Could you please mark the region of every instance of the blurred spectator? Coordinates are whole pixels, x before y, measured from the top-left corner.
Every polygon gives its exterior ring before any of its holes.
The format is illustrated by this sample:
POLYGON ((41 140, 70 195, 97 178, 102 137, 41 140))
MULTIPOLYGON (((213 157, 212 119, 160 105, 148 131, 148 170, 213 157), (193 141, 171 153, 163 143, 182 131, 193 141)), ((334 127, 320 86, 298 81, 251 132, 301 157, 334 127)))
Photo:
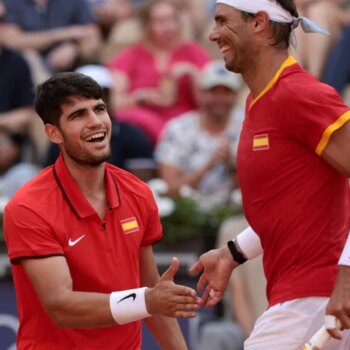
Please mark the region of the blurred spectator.
POLYGON ((340 94, 344 94, 345 87, 350 83, 350 61, 349 57, 350 49, 350 26, 347 26, 343 32, 341 38, 337 43, 332 50, 327 63, 323 78, 324 82, 334 87, 340 94))
POLYGON ((152 0, 140 11, 144 37, 140 42, 125 50, 110 63, 109 67, 113 72, 116 83, 114 106, 119 118, 134 124, 142 129, 150 136, 154 144, 166 121, 196 107, 194 95, 193 80, 199 68, 210 60, 209 55, 196 43, 184 41, 181 36, 180 15, 172 0, 152 0))
POLYGON ((3 24, 5 16, 5 7, 0 0, 0 92, 1 96, 0 103, 0 126, 10 129, 17 132, 25 132, 34 115, 33 103, 34 95, 34 90, 28 65, 24 58, 19 54, 4 47, 4 37, 3 24))
MULTIPOLYGON (((78 59, 84 60, 95 59, 100 40, 99 32, 86 0, 72 0, 68 1, 62 0, 3 0, 7 9, 6 20, 6 45, 12 48, 29 52, 32 57, 40 54, 42 63, 49 73, 54 72, 73 69, 78 59)), ((46 70, 42 68, 43 78, 46 70)))
POLYGON ((182 23, 182 27, 185 28, 184 34, 186 38, 198 41, 201 38, 203 30, 211 17, 210 18, 204 0, 172 0, 173 2, 180 12, 180 18, 182 23))
POLYGON ((343 0, 296 0, 296 3, 298 10, 300 16, 305 16, 316 22, 329 32, 330 36, 314 35, 305 35, 300 28, 297 29, 298 41, 297 55, 299 61, 304 67, 306 69, 317 78, 320 79, 322 76, 325 64, 330 51, 339 38, 340 35, 345 25, 350 23, 350 11, 342 9, 343 0))
MULTIPOLYGON (((121 168, 128 170, 141 179, 146 181, 155 176, 155 164, 153 158, 153 152, 151 143, 145 135, 138 129, 127 123, 114 120, 113 124, 111 140, 111 149, 112 153, 109 162, 121 168)), ((104 101, 107 105, 108 110, 110 111, 110 93, 113 86, 113 82, 111 74, 107 68, 97 65, 87 65, 78 68, 76 71, 92 78, 104 89, 104 101)), ((51 144, 45 166, 53 164, 59 155, 59 149, 56 144, 51 144)))
POLYGON ((227 204, 230 199, 231 193, 235 186, 235 155, 243 118, 243 111, 235 107, 237 94, 242 85, 240 76, 227 71, 222 60, 209 62, 200 73, 198 93, 199 109, 187 113, 169 122, 166 126, 155 152, 156 160, 159 165, 159 176, 168 183, 170 195, 178 195, 185 184, 197 190, 200 196, 199 203, 202 208, 208 210, 217 205, 227 204))
MULTIPOLYGON (((143 38, 143 26, 140 22, 140 18, 137 15, 145 2, 128 0, 128 2, 133 4, 134 10, 128 19, 125 15, 121 20, 117 21, 110 33, 106 46, 102 55, 102 62, 107 62, 117 55, 121 50, 142 40, 143 38)), ((203 37, 203 31, 210 19, 207 7, 203 0, 170 0, 177 9, 180 25, 181 34, 184 40, 189 40, 200 41, 203 37)), ((118 0, 122 2, 126 0, 118 0)), ((205 38, 208 42, 208 37, 205 38)))
POLYGON ((133 3, 129 0, 88 0, 96 19, 97 23, 100 27, 102 35, 104 39, 108 38, 110 32, 114 25, 124 20, 129 18, 133 15, 134 11, 133 3))
POLYGON ((40 169, 28 162, 24 161, 22 157, 23 153, 23 148, 25 144, 25 138, 23 134, 15 133, 3 127, 0 127, 0 196, 10 199, 18 188, 38 173, 40 169))

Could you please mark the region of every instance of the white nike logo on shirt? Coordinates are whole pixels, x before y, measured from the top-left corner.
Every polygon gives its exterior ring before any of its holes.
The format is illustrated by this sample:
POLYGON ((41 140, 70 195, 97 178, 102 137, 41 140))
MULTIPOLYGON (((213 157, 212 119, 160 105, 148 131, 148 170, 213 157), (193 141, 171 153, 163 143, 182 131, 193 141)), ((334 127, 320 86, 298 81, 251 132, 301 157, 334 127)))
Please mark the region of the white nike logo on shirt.
POLYGON ((71 247, 75 245, 82 239, 86 236, 84 235, 83 235, 77 239, 73 241, 70 239, 69 240, 68 244, 70 245, 68 246, 72 246, 71 247))

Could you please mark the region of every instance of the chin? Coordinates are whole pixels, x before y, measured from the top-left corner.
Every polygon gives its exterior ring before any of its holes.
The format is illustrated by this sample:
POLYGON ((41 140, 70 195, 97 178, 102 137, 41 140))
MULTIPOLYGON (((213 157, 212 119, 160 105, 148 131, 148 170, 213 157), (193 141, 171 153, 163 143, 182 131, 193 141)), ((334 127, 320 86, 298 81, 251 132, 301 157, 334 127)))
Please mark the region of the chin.
POLYGON ((237 73, 241 73, 241 70, 234 64, 233 60, 231 60, 225 59, 225 65, 226 69, 232 72, 237 73))

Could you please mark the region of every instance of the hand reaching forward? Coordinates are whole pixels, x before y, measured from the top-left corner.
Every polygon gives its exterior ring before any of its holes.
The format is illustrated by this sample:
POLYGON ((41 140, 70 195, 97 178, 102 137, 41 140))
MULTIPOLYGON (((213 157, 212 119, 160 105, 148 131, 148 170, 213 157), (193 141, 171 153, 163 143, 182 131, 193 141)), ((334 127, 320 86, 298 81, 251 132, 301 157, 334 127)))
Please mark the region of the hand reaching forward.
POLYGON ((201 305, 211 307, 218 303, 222 299, 232 273, 233 269, 239 265, 233 260, 230 252, 227 247, 218 248, 218 249, 211 250, 206 253, 201 255, 198 261, 191 267, 190 272, 195 273, 202 273, 197 284, 197 287, 200 292, 204 291, 202 296, 201 305))
MULTIPOLYGON (((350 329, 350 267, 340 265, 337 280, 334 288, 329 302, 326 309, 326 314, 335 316, 339 320, 341 324, 341 329, 350 329)), ((327 329, 333 338, 341 339, 341 334, 337 328, 327 329)))
POLYGON ((196 291, 191 288, 185 286, 174 284, 173 279, 179 268, 179 262, 177 258, 173 258, 172 263, 169 268, 165 271, 156 285, 152 288, 147 288, 145 297, 147 310, 151 314, 158 314, 170 317, 183 318, 192 318, 196 316, 196 312, 200 306, 200 299, 196 296, 196 291))

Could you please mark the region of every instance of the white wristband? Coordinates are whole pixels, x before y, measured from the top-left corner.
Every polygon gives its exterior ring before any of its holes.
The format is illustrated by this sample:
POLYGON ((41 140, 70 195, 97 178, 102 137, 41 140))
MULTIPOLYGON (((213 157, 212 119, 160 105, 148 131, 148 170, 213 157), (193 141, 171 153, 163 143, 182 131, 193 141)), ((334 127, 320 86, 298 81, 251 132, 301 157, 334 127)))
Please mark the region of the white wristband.
POLYGON ((340 265, 350 266, 350 232, 349 235, 347 239, 346 243, 343 249, 343 251, 338 262, 339 266, 340 265))
POLYGON ((247 228, 239 234, 237 235, 236 239, 239 249, 244 255, 248 260, 253 259, 263 253, 263 249, 261 245, 261 242, 259 237, 251 227, 250 226, 247 228))
POLYGON ((152 315, 148 313, 146 306, 145 297, 145 293, 146 287, 142 288, 113 292, 110 295, 109 303, 111 312, 114 319, 119 325, 122 325, 131 322, 136 321, 152 316, 152 315))

